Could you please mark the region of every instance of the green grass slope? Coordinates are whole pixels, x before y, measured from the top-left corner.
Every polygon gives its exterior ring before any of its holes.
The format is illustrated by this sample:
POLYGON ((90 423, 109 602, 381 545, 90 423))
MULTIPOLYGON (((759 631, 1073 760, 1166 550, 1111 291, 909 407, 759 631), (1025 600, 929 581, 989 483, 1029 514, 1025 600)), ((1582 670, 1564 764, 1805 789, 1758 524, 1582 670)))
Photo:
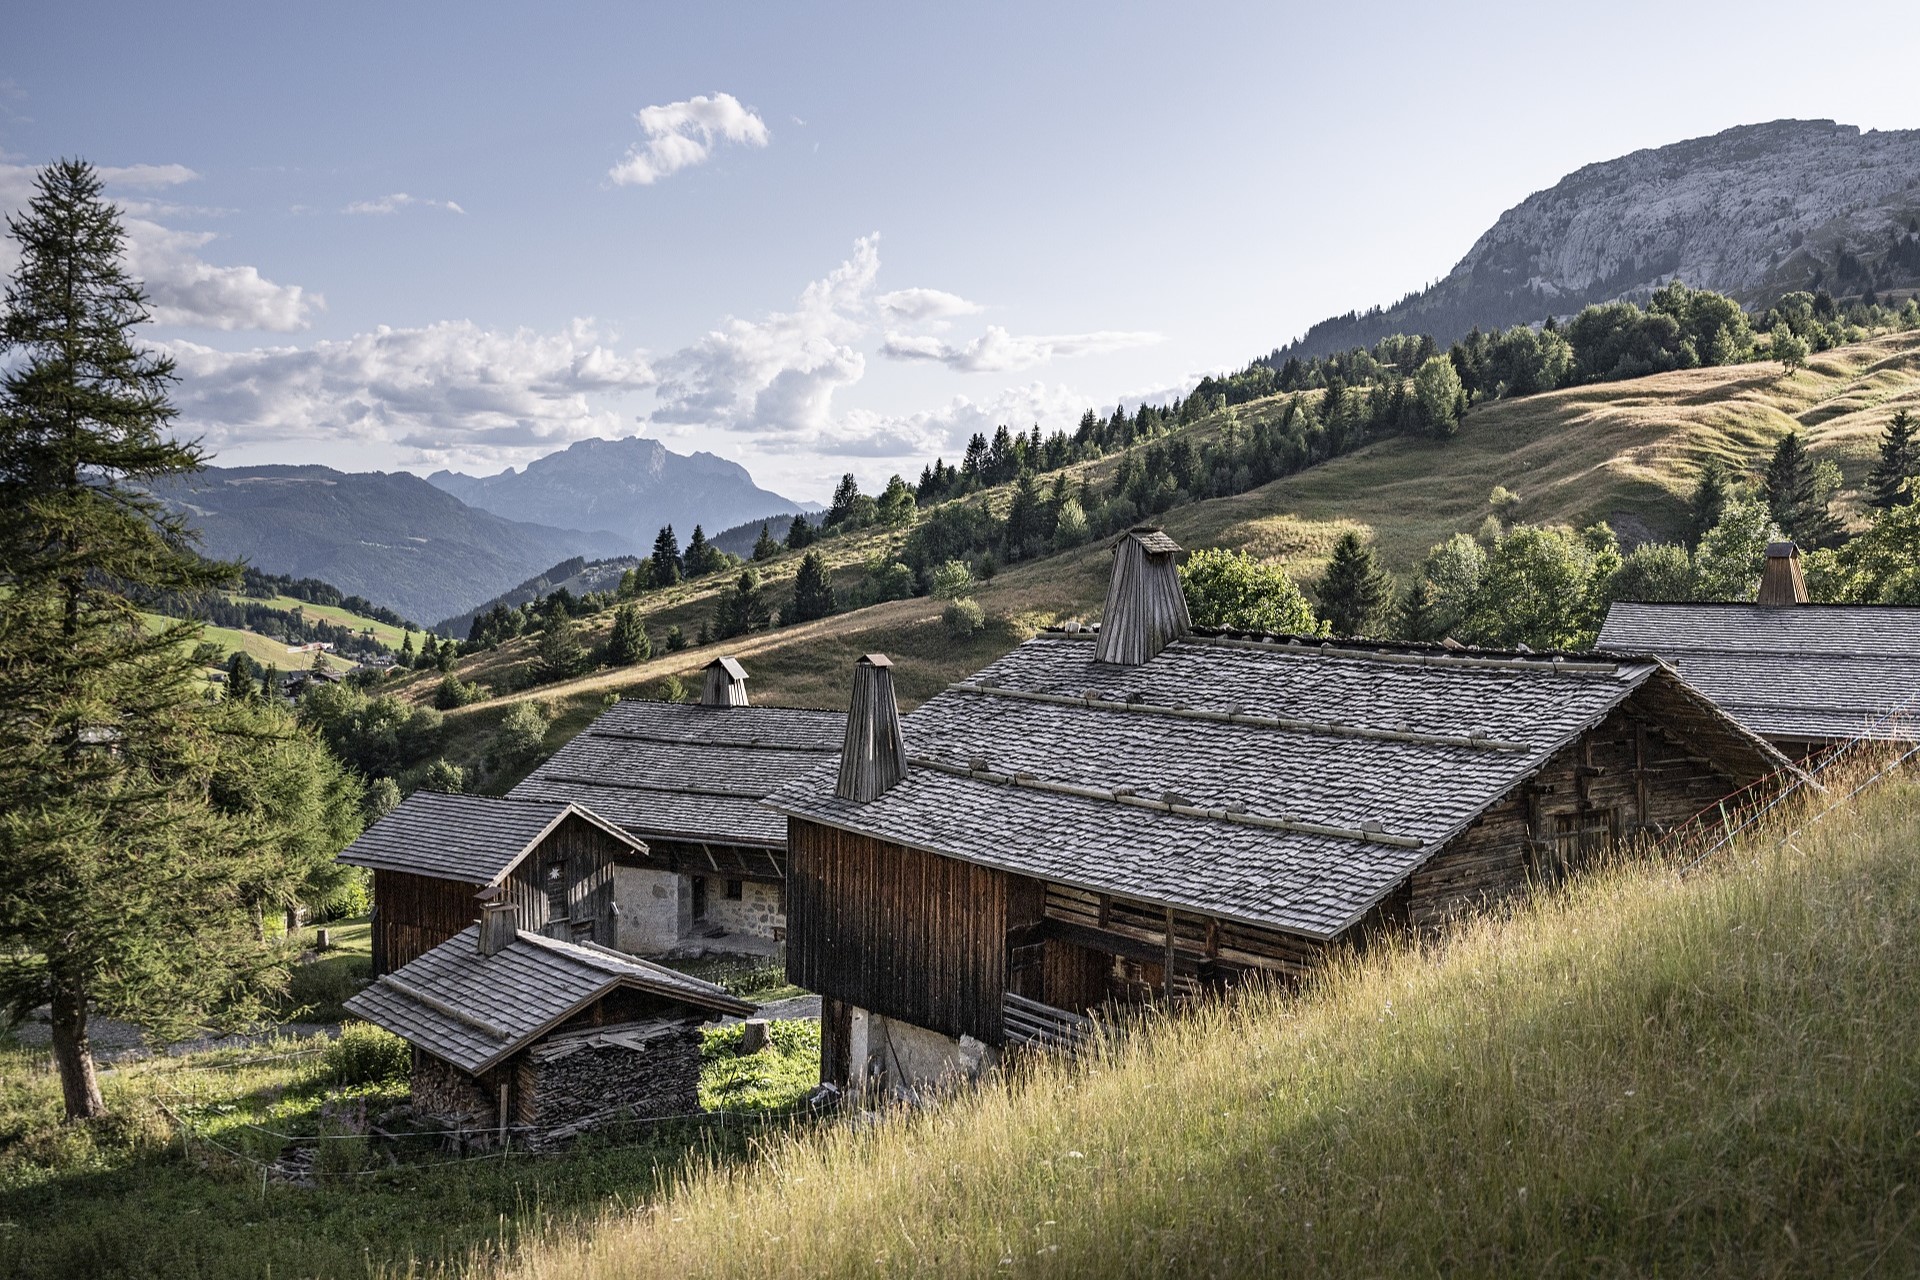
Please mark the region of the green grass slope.
POLYGON ((1684 882, 1663 868, 1629 866, 1423 947, 1394 947, 1342 967, 1301 997, 1261 996, 1157 1027, 1083 1069, 1044 1065, 1012 1083, 965 1094, 935 1109, 773 1146, 756 1167, 706 1170, 644 1214, 610 1213, 592 1230, 557 1233, 504 1268, 524 1280, 608 1280, 641 1276, 1126 1275, 1911 1275, 1920 1264, 1920 917, 1920 786, 1886 785, 1784 844, 1770 833, 1684 882))

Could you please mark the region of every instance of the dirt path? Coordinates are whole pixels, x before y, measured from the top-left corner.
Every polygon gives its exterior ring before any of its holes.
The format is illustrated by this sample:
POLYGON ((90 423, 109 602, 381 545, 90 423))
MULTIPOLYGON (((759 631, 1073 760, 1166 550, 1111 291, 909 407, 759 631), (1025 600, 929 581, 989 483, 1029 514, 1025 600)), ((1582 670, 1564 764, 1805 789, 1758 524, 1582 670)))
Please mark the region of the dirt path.
MULTIPOLYGON (((156 1056, 179 1056, 211 1050, 268 1044, 276 1040, 338 1034, 339 1023, 281 1023, 254 1033, 231 1035, 201 1035, 166 1044, 153 1044, 137 1026, 117 1019, 96 1016, 89 1020, 89 1036, 96 1061, 104 1066, 142 1060, 156 1056)), ((51 1047, 51 1031, 46 1008, 36 1010, 12 1032, 14 1040, 25 1047, 51 1047)))

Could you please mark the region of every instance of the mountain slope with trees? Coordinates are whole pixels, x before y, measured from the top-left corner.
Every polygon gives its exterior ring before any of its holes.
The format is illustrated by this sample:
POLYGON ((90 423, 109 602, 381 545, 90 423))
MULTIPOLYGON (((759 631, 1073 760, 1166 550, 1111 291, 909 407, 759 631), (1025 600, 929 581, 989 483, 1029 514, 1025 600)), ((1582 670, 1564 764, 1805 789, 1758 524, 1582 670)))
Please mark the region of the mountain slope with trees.
POLYGON ((414 619, 440 618, 460 611, 569 556, 605 556, 619 551, 616 538, 508 519, 473 507, 410 473, 347 473, 320 466, 207 467, 189 476, 157 480, 152 490, 185 516, 214 558, 243 559, 264 572, 316 578, 414 619))
POLYGON ((1672 278, 1732 295, 1748 306, 1767 306, 1787 291, 1824 289, 1843 299, 1920 287, 1920 131, 1867 132, 1829 121, 1783 120, 1736 128, 1586 166, 1504 213, 1442 280, 1395 303, 1324 320, 1273 354, 1276 361, 1370 345, 1389 334, 1425 332, 1446 344, 1474 327, 1499 328, 1572 314, 1587 304, 1646 296, 1672 278))

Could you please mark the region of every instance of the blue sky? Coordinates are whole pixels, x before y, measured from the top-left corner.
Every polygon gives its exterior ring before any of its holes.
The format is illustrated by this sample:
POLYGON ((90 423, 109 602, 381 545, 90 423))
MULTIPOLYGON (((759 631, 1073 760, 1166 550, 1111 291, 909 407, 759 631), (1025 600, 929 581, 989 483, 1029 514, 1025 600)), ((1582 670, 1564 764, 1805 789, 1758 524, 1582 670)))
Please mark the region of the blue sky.
POLYGON ((1740 124, 1788 116, 1832 118, 1869 128, 1920 128, 1914 5, 1849 4, 1844 21, 1801 6, 1289 5, 447 5, 167 6, 70 2, 12 14, 0 56, 0 203, 17 206, 38 163, 71 154, 105 167, 128 217, 132 258, 159 303, 153 337, 180 360, 182 420, 226 462, 316 461, 346 469, 499 470, 590 435, 644 434, 736 459, 792 497, 820 499, 846 469, 873 485, 997 423, 1069 425, 1085 407, 1165 393, 1279 345, 1325 315, 1392 299, 1445 273, 1502 210, 1582 164, 1740 124))

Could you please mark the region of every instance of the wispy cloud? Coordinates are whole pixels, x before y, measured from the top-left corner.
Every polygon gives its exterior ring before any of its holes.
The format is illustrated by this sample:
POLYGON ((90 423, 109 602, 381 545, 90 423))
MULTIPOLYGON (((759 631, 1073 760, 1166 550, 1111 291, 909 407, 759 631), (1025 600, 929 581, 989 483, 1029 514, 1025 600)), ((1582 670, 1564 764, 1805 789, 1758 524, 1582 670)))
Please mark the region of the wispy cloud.
POLYGON ((889 333, 880 353, 891 359, 934 361, 963 372, 1003 372, 1023 369, 1055 359, 1104 353, 1158 343, 1163 337, 1153 332, 1102 331, 1065 335, 1016 335, 999 326, 988 326, 979 338, 959 346, 936 337, 889 333))
POLYGON ((178 164, 137 164, 129 166, 99 166, 96 171, 106 185, 151 189, 168 187, 198 179, 200 175, 186 166, 178 164))
POLYGON ((432 208, 463 215, 467 212, 456 202, 417 197, 404 192, 398 192, 374 199, 353 202, 345 206, 342 212, 353 215, 389 215, 410 207, 432 208))
POLYGON ((909 288, 879 295, 875 301, 882 315, 892 322, 913 323, 944 320, 978 313, 983 309, 979 304, 949 292, 928 288, 909 288))
POLYGON ((646 107, 635 115, 645 139, 631 146, 624 158, 607 172, 611 180, 618 185, 649 185, 684 168, 705 163, 718 143, 733 143, 763 148, 770 140, 770 133, 761 117, 727 93, 698 96, 685 101, 646 107))

